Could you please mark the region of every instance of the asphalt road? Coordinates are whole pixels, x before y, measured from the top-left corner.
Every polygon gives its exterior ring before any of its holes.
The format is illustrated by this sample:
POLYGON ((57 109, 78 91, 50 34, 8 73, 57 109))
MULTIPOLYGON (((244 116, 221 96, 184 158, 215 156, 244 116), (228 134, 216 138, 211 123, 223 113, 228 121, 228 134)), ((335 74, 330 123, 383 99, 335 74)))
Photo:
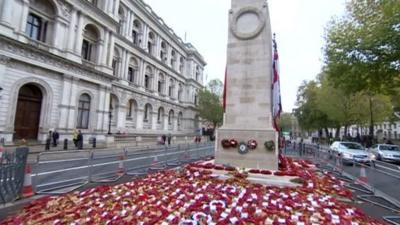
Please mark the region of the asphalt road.
POLYGON ((45 192, 69 186, 84 184, 91 182, 110 182, 119 178, 119 173, 121 169, 130 175, 139 175, 153 169, 153 170, 162 169, 170 165, 175 165, 201 159, 207 156, 213 155, 214 146, 209 144, 189 145, 186 144, 167 147, 165 146, 158 146, 153 148, 117 150, 111 151, 73 151, 41 154, 36 164, 32 164, 32 182, 34 187, 37 192, 45 192))

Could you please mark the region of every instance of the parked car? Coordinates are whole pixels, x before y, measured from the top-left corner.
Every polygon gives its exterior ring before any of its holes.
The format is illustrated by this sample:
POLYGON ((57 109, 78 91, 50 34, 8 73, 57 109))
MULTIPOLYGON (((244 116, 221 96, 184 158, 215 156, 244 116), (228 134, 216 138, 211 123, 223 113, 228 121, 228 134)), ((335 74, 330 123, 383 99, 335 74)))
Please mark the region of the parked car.
POLYGON ((392 162, 400 162, 400 150, 399 146, 395 145, 385 144, 375 144, 377 145, 373 145, 370 149, 371 153, 375 155, 377 160, 387 161, 392 162))
POLYGON ((354 162, 361 163, 371 163, 371 160, 374 158, 373 155, 366 151, 364 147, 360 144, 355 142, 348 142, 336 141, 330 146, 331 154, 333 154, 342 157, 342 159, 343 163, 348 164, 353 164, 354 162))

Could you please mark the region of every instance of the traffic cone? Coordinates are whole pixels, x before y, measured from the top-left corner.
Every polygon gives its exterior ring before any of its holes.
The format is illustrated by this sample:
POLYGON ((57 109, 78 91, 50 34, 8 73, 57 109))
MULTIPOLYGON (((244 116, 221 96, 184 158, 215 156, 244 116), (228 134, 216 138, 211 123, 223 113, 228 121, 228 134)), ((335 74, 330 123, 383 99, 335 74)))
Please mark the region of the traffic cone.
POLYGON ((119 162, 117 174, 119 176, 123 176, 125 174, 124 163, 124 156, 121 155, 119 158, 119 162))
POLYGON ((31 165, 27 164, 25 168, 24 185, 23 183, 22 196, 25 197, 30 197, 34 195, 32 184, 32 177, 31 179, 32 170, 31 165))
POLYGON ((356 183, 361 184, 367 184, 368 182, 368 180, 366 172, 365 165, 363 164, 361 164, 360 169, 360 174, 356 181, 356 183))
POLYGON ((158 156, 156 156, 158 155, 154 156, 152 163, 150 167, 151 170, 160 170, 165 168, 164 166, 160 165, 160 162, 158 160, 158 156))

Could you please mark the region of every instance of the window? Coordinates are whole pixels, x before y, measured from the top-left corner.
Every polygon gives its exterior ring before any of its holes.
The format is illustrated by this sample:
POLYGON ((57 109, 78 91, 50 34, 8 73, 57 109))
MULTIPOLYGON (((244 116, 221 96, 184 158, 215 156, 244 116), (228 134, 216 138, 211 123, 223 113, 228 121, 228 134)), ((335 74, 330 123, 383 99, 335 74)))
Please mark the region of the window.
POLYGON ((174 70, 175 69, 176 59, 176 54, 174 50, 171 52, 171 66, 174 70))
POLYGON ((173 89, 173 88, 170 84, 169 89, 169 97, 172 97, 173 89))
MULTIPOLYGON (((84 39, 82 45, 82 58, 86 60, 90 61, 91 57, 91 50, 92 46, 90 42, 89 41, 84 39)), ((114 60, 113 62, 113 68, 114 66, 114 60)))
POLYGON ((150 89, 150 79, 149 75, 145 75, 145 87, 146 89, 150 89))
POLYGON ((169 113, 168 118, 168 124, 171 125, 172 125, 173 120, 174 118, 173 119, 174 115, 174 111, 172 109, 169 113))
POLYGON ((135 45, 139 44, 137 43, 138 41, 137 32, 134 30, 132 32, 133 44, 135 45))
POLYGON ((45 35, 47 22, 43 24, 42 19, 38 16, 34 14, 30 13, 28 16, 27 24, 26 29, 26 33, 30 38, 35 40, 44 42, 45 40, 45 35))
POLYGON ((163 115, 163 109, 161 106, 158 111, 157 122, 160 123, 161 123, 161 119, 163 115))
POLYGON ((182 73, 184 69, 184 60, 182 56, 180 59, 179 72, 181 72, 182 73))
POLYGON ((144 121, 147 122, 149 121, 150 117, 150 109, 151 111, 150 106, 151 105, 147 104, 145 106, 144 117, 144 121))
POLYGON ((133 105, 133 101, 131 100, 129 100, 128 107, 128 112, 127 117, 131 118, 132 117, 133 105))
POLYGON ((197 102, 198 98, 197 94, 195 94, 194 99, 194 104, 197 105, 197 102))
POLYGON ((114 58, 112 62, 113 75, 116 76, 117 76, 118 72, 118 59, 116 58, 114 58))
POLYGON ((90 96, 86 94, 82 94, 79 99, 78 108, 78 113, 77 128, 87 129, 89 124, 90 106, 90 96))
POLYGON ((88 24, 84 29, 82 45, 81 53, 82 59, 94 62, 96 58, 96 54, 97 50, 96 43, 98 42, 99 38, 99 33, 97 29, 94 25, 90 24, 88 24))
POLYGON ((132 83, 134 83, 135 79, 135 70, 131 67, 129 67, 128 70, 128 81, 132 83))
POLYGON ((148 44, 147 49, 148 47, 148 53, 151 54, 152 54, 152 44, 149 40, 148 44))
POLYGON ((158 82, 158 93, 162 93, 162 82, 160 79, 158 82))

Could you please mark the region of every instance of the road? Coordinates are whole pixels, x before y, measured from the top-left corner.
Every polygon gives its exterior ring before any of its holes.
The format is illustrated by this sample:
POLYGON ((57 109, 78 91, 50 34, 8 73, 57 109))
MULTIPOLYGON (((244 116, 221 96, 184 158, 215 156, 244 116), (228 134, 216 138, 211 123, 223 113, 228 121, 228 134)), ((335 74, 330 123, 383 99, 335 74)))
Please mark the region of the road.
POLYGON ((201 144, 191 144, 177 145, 168 147, 164 146, 156 146, 151 148, 139 149, 122 149, 111 151, 77 151, 59 152, 53 153, 51 152, 40 154, 36 163, 32 165, 32 183, 38 193, 46 192, 51 190, 73 185, 84 184, 90 182, 109 182, 118 178, 121 168, 130 175, 141 174, 153 169, 155 170, 191 161, 200 159, 213 154, 214 146, 206 143, 201 144))

